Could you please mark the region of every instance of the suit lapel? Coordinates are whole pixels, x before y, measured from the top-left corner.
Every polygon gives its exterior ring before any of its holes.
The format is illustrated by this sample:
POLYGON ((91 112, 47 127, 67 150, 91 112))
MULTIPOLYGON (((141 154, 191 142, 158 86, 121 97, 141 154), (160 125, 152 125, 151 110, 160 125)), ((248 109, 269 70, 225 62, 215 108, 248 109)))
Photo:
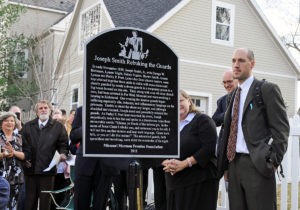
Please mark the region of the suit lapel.
POLYGON ((232 108, 234 100, 235 95, 237 90, 237 87, 234 91, 233 89, 233 93, 229 93, 231 94, 230 98, 231 96, 231 99, 226 110, 224 122, 225 125, 227 125, 227 127, 230 127, 230 124, 232 116, 232 108))
POLYGON ((245 113, 247 109, 247 108, 252 100, 253 100, 253 95, 254 87, 256 86, 257 80, 258 79, 254 79, 253 83, 251 85, 246 98, 243 109, 243 117, 245 113))

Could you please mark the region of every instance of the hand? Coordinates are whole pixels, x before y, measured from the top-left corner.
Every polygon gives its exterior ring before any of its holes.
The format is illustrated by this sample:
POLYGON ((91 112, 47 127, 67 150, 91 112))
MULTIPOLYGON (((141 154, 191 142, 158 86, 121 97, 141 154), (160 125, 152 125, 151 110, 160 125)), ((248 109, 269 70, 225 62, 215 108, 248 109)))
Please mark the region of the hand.
POLYGON ((165 167, 162 169, 166 172, 172 173, 171 174, 171 175, 175 175, 177 172, 182 171, 185 167, 186 169, 187 165, 186 161, 181 161, 176 159, 173 159, 169 160, 165 160, 163 163, 165 167))
POLYGON ((224 170, 224 179, 227 183, 229 180, 229 174, 227 169, 225 172, 224 170))
POLYGON ((169 164, 170 160, 168 159, 164 160, 161 164, 163 166, 167 166, 169 164))
POLYGON ((32 165, 30 160, 26 160, 25 162, 25 166, 28 168, 30 168, 32 165))
POLYGON ((60 161, 64 161, 67 160, 67 156, 64 154, 60 154, 60 161))
POLYGON ((14 149, 11 144, 7 141, 4 147, 4 149, 5 149, 3 153, 4 155, 4 157, 6 157, 10 158, 14 156, 14 149))

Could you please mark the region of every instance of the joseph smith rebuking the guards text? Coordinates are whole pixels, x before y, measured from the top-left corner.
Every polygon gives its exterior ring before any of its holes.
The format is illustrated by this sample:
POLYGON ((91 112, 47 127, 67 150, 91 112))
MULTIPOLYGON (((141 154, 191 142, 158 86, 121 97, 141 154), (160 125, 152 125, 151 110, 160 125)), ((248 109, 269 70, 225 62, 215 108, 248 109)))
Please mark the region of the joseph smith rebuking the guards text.
POLYGON ((221 173, 224 171, 224 179, 229 181, 229 190, 228 188, 230 210, 276 210, 276 187, 275 172, 282 160, 287 148, 287 142, 289 134, 289 124, 286 112, 286 108, 278 86, 270 82, 262 82, 253 77, 252 70, 255 65, 254 54, 250 49, 240 48, 234 51, 232 61, 233 77, 238 80, 238 87, 233 91, 233 95, 225 115, 224 124, 224 131, 222 144, 218 162, 218 167, 221 173))

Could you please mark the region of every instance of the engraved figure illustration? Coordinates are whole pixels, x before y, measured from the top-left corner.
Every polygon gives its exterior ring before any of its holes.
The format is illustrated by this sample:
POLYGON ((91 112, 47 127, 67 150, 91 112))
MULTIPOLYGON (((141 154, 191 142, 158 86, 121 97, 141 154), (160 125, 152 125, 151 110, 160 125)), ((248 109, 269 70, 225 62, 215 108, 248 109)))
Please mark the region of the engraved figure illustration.
POLYGON ((149 52, 148 48, 144 53, 143 50, 143 39, 140 37, 138 37, 137 31, 132 31, 132 37, 127 37, 126 40, 124 44, 120 43, 118 44, 121 46, 121 50, 119 54, 120 57, 122 57, 137 60, 142 60, 148 57, 149 52))

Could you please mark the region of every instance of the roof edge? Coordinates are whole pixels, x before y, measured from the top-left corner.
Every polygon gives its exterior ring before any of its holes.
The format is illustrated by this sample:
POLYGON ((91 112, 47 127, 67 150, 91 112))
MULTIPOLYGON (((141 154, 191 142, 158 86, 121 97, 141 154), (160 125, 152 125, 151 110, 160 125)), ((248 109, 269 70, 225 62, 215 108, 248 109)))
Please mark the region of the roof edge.
POLYGON ((34 9, 47 11, 51 12, 64 14, 68 14, 69 13, 65 11, 52 9, 44 7, 35 6, 27 4, 21 3, 19 3, 8 1, 9 4, 18 5, 19 5, 30 8, 34 9))
POLYGON ((104 1, 102 0, 101 0, 101 4, 103 7, 103 9, 105 13, 108 18, 108 20, 110 24, 112 27, 113 28, 115 28, 115 25, 107 8, 104 1))

